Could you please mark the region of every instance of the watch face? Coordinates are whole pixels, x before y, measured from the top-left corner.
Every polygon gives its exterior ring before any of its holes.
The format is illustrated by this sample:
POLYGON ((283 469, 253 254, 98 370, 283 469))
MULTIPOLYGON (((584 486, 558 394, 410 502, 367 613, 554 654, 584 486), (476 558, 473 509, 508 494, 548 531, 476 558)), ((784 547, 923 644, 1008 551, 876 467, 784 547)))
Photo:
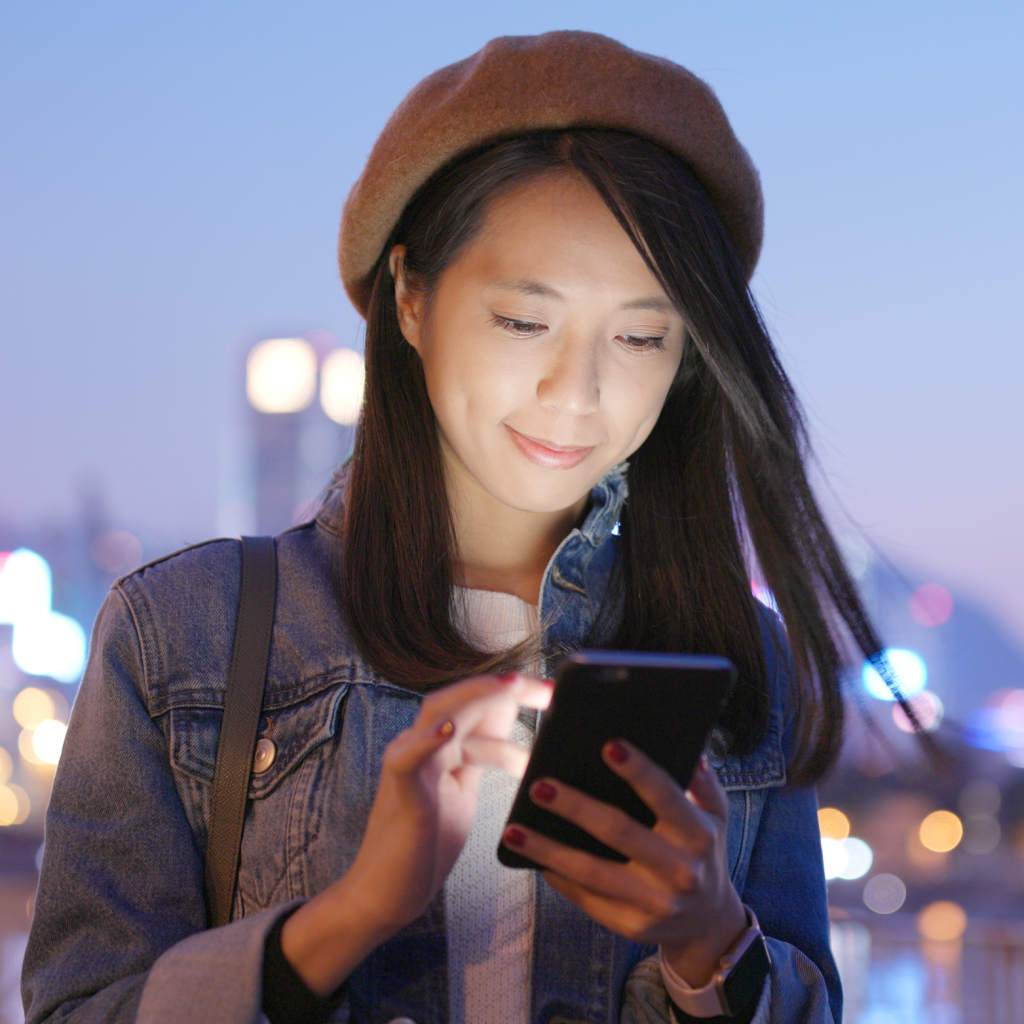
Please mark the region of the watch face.
POLYGON ((771 960, 764 937, 760 935, 748 948, 740 959, 729 972, 722 983, 722 993, 726 1002, 728 1015, 734 1016, 747 1007, 748 1003, 759 996, 770 967, 771 960))

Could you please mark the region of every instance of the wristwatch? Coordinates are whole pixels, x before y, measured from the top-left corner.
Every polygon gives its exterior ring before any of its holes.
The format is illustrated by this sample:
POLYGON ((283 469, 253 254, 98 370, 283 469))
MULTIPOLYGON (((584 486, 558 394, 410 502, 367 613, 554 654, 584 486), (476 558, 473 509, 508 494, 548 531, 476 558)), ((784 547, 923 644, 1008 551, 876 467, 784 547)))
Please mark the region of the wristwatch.
POLYGON ((734 1018, 751 1008, 750 1003, 759 997, 771 964, 771 960, 766 941, 753 911, 744 904, 749 925, 729 950, 720 958, 718 967, 709 982, 697 990, 688 985, 667 962, 659 947, 659 966, 672 1006, 680 1023, 691 1018, 734 1018))

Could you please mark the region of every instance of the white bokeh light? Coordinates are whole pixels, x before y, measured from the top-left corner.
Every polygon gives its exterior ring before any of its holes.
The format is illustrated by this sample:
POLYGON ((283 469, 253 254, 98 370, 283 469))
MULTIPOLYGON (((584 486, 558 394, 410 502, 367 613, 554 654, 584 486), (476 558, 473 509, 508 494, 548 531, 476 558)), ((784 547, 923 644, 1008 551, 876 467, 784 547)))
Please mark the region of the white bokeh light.
POLYGON ((324 412, 334 421, 343 425, 356 423, 362 405, 365 381, 365 366, 363 358, 359 353, 345 348, 340 348, 328 354, 321 369, 320 401, 324 412))
POLYGON ((825 878, 831 880, 842 876, 847 867, 848 861, 848 854, 843 841, 830 838, 824 836, 821 840, 825 878))
POLYGON ((14 625, 10 651, 15 665, 26 674, 48 676, 64 683, 76 682, 85 666, 87 644, 84 630, 76 620, 51 610, 52 574, 47 561, 35 552, 23 548, 16 550, 6 557, 0 567, 0 623, 14 625))
POLYGON ((52 577, 49 565, 40 555, 28 549, 20 548, 10 553, 3 562, 0 572, 0 623, 15 624, 20 620, 49 612, 51 606, 52 586, 52 577))
MULTIPOLYGON (((897 648, 890 648, 883 652, 902 690, 905 697, 909 698, 923 690, 927 682, 927 668, 922 658, 913 651, 897 648)), ((865 661, 862 670, 862 679, 865 687, 872 696, 880 700, 894 701, 895 697, 882 677, 870 662, 865 661)))
POLYGON ((260 342, 250 350, 247 362, 246 391, 249 402, 258 411, 266 413, 289 413, 301 411, 310 405, 316 393, 317 358, 313 347, 302 338, 278 338, 260 342))
POLYGON ((58 763, 62 749, 67 729, 63 723, 52 719, 42 722, 34 732, 32 739, 32 746, 35 753, 43 763, 53 765, 58 763))
POLYGON ((873 863, 873 853, 870 847, 864 840, 853 837, 849 837, 841 841, 846 855, 846 864, 838 873, 836 877, 846 880, 853 880, 864 876, 870 869, 873 863))
POLYGON ((876 913, 883 914, 889 914, 897 912, 905 901, 907 892, 904 882, 897 876, 886 873, 873 876, 865 886, 863 894, 863 901, 868 908, 876 913))
POLYGON ((12 641, 12 655, 15 663, 21 671, 33 675, 47 676, 64 683, 73 683, 77 680, 85 666, 87 644, 85 632, 77 621, 60 613, 49 611, 44 614, 21 620, 15 626, 12 641))

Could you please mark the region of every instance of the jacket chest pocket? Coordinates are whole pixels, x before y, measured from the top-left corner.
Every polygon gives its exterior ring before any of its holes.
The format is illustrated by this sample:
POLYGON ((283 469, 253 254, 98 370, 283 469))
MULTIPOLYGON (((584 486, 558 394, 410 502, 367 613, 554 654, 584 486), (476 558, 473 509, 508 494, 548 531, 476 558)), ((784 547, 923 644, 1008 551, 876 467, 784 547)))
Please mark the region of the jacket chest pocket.
MULTIPOLYGON (((348 687, 340 683, 294 703, 265 706, 260 722, 257 745, 251 772, 233 917, 243 916, 307 893, 302 853, 316 831, 331 793, 331 758, 348 687)), ((222 716, 220 707, 184 705, 170 710, 170 754, 176 782, 199 848, 205 849, 209 823, 210 797, 222 716)))

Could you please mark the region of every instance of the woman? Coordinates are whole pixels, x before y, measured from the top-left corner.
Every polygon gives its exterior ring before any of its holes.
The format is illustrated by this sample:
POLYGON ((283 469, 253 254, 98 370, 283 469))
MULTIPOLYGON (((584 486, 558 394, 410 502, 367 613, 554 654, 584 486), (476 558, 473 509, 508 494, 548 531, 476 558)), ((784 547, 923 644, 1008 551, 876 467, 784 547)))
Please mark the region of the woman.
POLYGON ((118 581, 101 612, 48 812, 46 848, 24 979, 28 1021, 189 1021, 322 1020, 439 1022, 839 1021, 842 1000, 831 954, 813 783, 833 762, 843 729, 835 622, 842 620, 869 654, 880 649, 815 503, 803 467, 804 436, 795 400, 746 287, 760 248, 762 217, 758 178, 709 89, 682 68, 584 32, 494 40, 477 55, 425 79, 391 118, 346 206, 340 242, 343 281, 367 321, 367 394, 354 454, 316 519, 281 536, 274 633, 260 729, 273 755, 253 774, 232 923, 208 930, 202 883, 209 795, 240 584, 238 542, 217 540, 171 555, 118 581), (686 793, 639 749, 613 742, 602 753, 658 816, 651 830, 553 780, 539 780, 530 795, 623 853, 626 863, 601 861, 504 822, 559 652, 581 646, 726 653, 741 672, 714 739, 715 766, 703 761, 686 793), (493 856, 499 839, 546 867, 540 875, 503 869, 493 856), (750 595, 751 564, 773 592, 787 630, 750 595))

